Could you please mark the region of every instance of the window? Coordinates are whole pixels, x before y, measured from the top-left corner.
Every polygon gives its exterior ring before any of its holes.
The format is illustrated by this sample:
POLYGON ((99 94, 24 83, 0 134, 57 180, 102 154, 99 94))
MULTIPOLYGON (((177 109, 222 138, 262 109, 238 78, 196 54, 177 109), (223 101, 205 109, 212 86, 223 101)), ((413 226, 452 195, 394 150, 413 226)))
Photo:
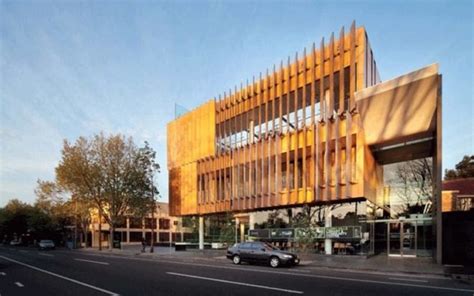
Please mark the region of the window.
POLYGON ((136 218, 132 217, 131 219, 130 217, 130 228, 142 228, 142 219, 138 218, 136 218))
POLYGON ((145 218, 145 228, 156 228, 156 219, 149 218, 145 218))
POLYGON ((259 250, 263 248, 264 248, 264 244, 263 243, 255 242, 257 243, 252 243, 252 249, 255 250, 259 250))
POLYGON ((241 244, 240 248, 243 249, 252 249, 252 243, 245 243, 241 244))
POLYGON ((166 229, 164 230, 170 229, 170 219, 160 218, 159 221, 159 228, 162 229, 166 229))
POLYGON ((337 112, 339 107, 340 91, 339 79, 340 75, 339 76, 339 71, 336 71, 334 74, 334 102, 333 107, 334 105, 334 111, 336 111, 337 112))

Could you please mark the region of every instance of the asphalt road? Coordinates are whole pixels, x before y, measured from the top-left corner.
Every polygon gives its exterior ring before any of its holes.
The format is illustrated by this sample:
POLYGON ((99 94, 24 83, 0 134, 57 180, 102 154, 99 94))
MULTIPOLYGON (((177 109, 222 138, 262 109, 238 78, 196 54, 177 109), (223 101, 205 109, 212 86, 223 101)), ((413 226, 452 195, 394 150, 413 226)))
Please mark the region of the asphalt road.
POLYGON ((59 250, 53 251, 39 251, 29 248, 14 248, 0 247, 0 296, 22 295, 206 295, 366 295, 474 295, 474 285, 446 278, 432 276, 350 272, 345 272, 306 266, 273 269, 269 267, 242 264, 237 266, 228 261, 218 260, 214 261, 198 260, 187 258, 172 260, 168 258, 154 259, 92 254, 83 252, 59 250))

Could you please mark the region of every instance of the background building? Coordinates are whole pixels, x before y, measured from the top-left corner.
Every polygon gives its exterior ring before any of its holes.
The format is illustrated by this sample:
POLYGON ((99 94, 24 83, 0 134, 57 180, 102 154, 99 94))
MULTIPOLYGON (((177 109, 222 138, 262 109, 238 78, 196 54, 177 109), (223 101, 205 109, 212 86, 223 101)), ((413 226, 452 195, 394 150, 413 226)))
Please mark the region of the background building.
POLYGON ((170 211, 172 215, 199 216, 201 243, 204 238, 204 218, 213 219, 232 213, 236 240, 254 239, 267 240, 286 248, 303 247, 328 254, 343 253, 366 255, 382 253, 394 256, 433 256, 440 261, 441 237, 439 208, 441 183, 441 77, 435 64, 382 83, 365 28, 352 25, 348 33, 342 28, 337 39, 332 33, 328 43, 324 41, 281 65, 250 83, 230 91, 177 118, 167 125, 170 211))
POLYGON ((443 229, 443 259, 443 264, 470 266, 474 266, 474 178, 462 178, 447 180, 443 181, 442 201, 443 229))
POLYGON ((442 212, 459 211, 468 211, 474 208, 474 178, 459 178, 461 179, 447 180, 443 181, 442 186, 443 186, 442 199, 442 212))
MULTIPOLYGON (((168 203, 157 202, 156 211, 152 219, 151 214, 144 218, 134 217, 129 216, 123 217, 121 222, 115 230, 115 239, 120 240, 122 244, 139 244, 144 237, 149 245, 150 244, 152 227, 154 231, 154 240, 156 244, 182 241, 186 238, 190 238, 192 230, 184 225, 181 218, 177 217, 173 217, 169 215, 169 210, 168 203)), ((92 215, 92 222, 89 228, 92 236, 89 240, 94 248, 99 246, 99 223, 97 215, 92 215)), ((110 231, 109 226, 103 218, 101 227, 102 231, 102 246, 108 248, 110 231)))

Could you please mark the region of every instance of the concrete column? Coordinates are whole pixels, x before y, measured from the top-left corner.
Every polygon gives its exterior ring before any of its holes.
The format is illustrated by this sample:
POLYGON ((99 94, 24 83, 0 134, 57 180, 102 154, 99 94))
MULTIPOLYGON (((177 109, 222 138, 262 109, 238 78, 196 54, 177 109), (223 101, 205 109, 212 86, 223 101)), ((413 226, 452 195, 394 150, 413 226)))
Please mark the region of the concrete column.
POLYGON ((249 216, 249 229, 252 230, 254 229, 255 220, 255 216, 254 213, 250 213, 249 216))
POLYGON ((202 216, 200 216, 199 219, 199 249, 202 250, 204 249, 204 220, 202 216))
POLYGON ((244 223, 240 223, 240 238, 241 242, 244 242, 245 240, 245 225, 244 223))
MULTIPOLYGON (((331 227, 332 225, 332 213, 330 205, 326 206, 325 215, 325 227, 331 227)), ((332 240, 330 239, 325 239, 325 254, 330 255, 332 254, 332 240)))
POLYGON ((157 225, 156 236, 156 240, 159 244, 160 240, 160 223, 159 225, 160 217, 160 213, 158 213, 157 222, 155 223, 157 223, 156 227, 157 225))
POLYGON ((129 243, 130 243, 130 219, 128 218, 126 218, 126 229, 127 227, 126 234, 126 242, 129 243))
POLYGON ((436 145, 435 152, 433 158, 433 171, 434 175, 433 182, 433 197, 435 206, 435 210, 434 208, 436 218, 435 218, 436 244, 436 248, 435 259, 438 264, 442 264, 442 241, 443 243, 442 234, 442 163, 442 76, 439 74, 438 94, 437 99, 437 109, 436 132, 436 145))

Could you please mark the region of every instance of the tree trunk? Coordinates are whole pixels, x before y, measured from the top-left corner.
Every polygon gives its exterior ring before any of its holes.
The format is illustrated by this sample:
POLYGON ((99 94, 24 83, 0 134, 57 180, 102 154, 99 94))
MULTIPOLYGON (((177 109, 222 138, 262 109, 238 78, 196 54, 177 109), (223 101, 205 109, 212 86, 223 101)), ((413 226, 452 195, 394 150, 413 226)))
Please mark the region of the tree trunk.
POLYGON ((110 223, 109 226, 110 230, 109 245, 109 250, 112 250, 113 248, 114 232, 114 227, 112 223, 110 223))
POLYGON ((88 231, 87 227, 85 227, 83 233, 84 231, 84 245, 86 249, 88 246, 88 231))

